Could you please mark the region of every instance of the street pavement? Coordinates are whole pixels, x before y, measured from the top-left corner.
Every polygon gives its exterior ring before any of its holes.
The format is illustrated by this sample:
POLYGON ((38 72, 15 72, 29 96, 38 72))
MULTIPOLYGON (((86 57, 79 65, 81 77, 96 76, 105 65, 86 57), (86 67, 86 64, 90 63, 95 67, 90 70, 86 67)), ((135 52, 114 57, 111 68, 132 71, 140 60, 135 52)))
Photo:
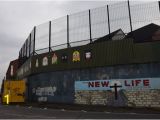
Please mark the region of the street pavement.
POLYGON ((29 106, 25 106, 13 105, 12 106, 6 105, 0 105, 0 119, 67 119, 65 118, 70 119, 160 119, 160 114, 158 113, 138 113, 124 112, 126 113, 110 112, 105 111, 103 112, 92 112, 81 110, 77 111, 61 109, 55 109, 41 108, 29 106))

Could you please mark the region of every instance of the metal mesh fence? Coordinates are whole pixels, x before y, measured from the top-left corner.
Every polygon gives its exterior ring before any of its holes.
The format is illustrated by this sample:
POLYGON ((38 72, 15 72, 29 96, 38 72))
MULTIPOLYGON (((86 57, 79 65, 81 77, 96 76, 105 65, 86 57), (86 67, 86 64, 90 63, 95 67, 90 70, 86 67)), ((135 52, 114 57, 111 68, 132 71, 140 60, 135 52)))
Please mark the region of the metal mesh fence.
POLYGON ((108 25, 108 19, 107 6, 104 6, 104 7, 92 9, 91 12, 91 31, 92 29, 91 33, 93 34, 91 34, 93 39, 96 38, 98 38, 106 35, 109 34, 108 25))
POLYGON ((122 29, 123 32, 126 33, 130 32, 130 25, 129 16, 128 5, 127 0, 126 2, 122 2, 118 4, 110 5, 109 8, 109 13, 110 25, 111 33, 119 29, 122 29))
POLYGON ((51 47, 54 51, 55 48, 54 47, 61 44, 67 43, 67 17, 66 16, 52 21, 51 22, 51 47))
POLYGON ((103 7, 93 9, 77 13, 71 15, 65 16, 61 18, 53 20, 37 26, 32 31, 27 39, 24 44, 19 53, 20 58, 21 57, 28 57, 35 54, 35 53, 40 54, 45 52, 49 52, 51 47, 51 51, 62 49, 69 47, 73 47, 87 44, 95 40, 104 36, 109 35, 116 31, 120 29, 126 34, 139 28, 151 23, 160 24, 159 19, 160 21, 159 8, 159 2, 155 1, 156 2, 152 2, 140 4, 132 4, 132 2, 128 3, 128 1, 123 1, 125 2, 120 2, 116 4, 103 6, 103 7))
POLYGON ((83 40, 91 39, 90 38, 89 32, 90 34, 89 29, 89 11, 85 11, 83 12, 82 12, 70 15, 69 18, 69 41, 72 42, 83 40))
POLYGON ((49 22, 45 22, 47 23, 44 23, 36 27, 35 43, 35 50, 42 49, 43 48, 47 48, 49 45, 49 22))
POLYGON ((133 30, 134 30, 141 27, 146 25, 150 23, 155 23, 157 24, 160 18, 160 17, 158 2, 151 2, 149 3, 132 5, 132 3, 130 7, 131 11, 131 15, 133 30))

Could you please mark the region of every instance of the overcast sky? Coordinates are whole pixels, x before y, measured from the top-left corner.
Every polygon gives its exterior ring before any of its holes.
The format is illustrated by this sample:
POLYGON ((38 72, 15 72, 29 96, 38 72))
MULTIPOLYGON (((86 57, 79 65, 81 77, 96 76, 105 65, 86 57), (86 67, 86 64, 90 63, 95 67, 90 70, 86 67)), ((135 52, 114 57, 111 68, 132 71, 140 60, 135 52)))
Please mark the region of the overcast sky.
POLYGON ((3 77, 4 77, 10 61, 18 58, 18 54, 21 47, 31 31, 33 27, 40 24, 66 15, 93 8, 109 4, 111 4, 114 2, 106 1, 108 0, 104 1, 96 0, 98 1, 0 1, 0 84, 3 77))

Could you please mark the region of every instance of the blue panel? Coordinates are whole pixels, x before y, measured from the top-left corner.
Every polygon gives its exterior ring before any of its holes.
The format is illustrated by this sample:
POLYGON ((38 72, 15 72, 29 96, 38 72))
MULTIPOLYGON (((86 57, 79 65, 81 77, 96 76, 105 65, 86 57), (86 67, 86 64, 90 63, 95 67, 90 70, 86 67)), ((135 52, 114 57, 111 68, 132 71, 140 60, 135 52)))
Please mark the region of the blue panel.
POLYGON ((32 93, 29 96, 30 101, 36 101, 49 102, 66 103, 73 103, 74 97, 74 84, 71 74, 68 73, 70 72, 52 72, 50 73, 46 73, 33 76, 32 75, 29 79, 30 92, 28 93, 32 93))
POLYGON ((115 86, 114 85, 116 82, 117 89, 134 90, 143 90, 156 89, 160 89, 160 78, 136 78, 132 79, 120 79, 104 80, 100 80, 84 81, 76 81, 75 84, 75 90, 112 90, 113 87, 113 90, 115 86))

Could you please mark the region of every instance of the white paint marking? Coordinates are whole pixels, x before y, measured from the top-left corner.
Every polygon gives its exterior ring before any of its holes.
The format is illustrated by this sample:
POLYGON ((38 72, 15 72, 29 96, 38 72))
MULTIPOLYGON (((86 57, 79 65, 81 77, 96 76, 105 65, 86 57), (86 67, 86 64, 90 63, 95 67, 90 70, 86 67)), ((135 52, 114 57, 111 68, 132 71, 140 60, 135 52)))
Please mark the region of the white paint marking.
POLYGON ((33 107, 31 106, 28 107, 29 109, 33 107))
POLYGON ((88 111, 82 110, 80 111, 85 112, 86 112, 88 111))
POLYGON ((61 109, 61 111, 67 111, 65 109, 61 109))
POLYGON ((110 114, 112 112, 106 112, 104 113, 110 114))
POLYGON ((136 113, 128 113, 131 114, 138 114, 136 113))

